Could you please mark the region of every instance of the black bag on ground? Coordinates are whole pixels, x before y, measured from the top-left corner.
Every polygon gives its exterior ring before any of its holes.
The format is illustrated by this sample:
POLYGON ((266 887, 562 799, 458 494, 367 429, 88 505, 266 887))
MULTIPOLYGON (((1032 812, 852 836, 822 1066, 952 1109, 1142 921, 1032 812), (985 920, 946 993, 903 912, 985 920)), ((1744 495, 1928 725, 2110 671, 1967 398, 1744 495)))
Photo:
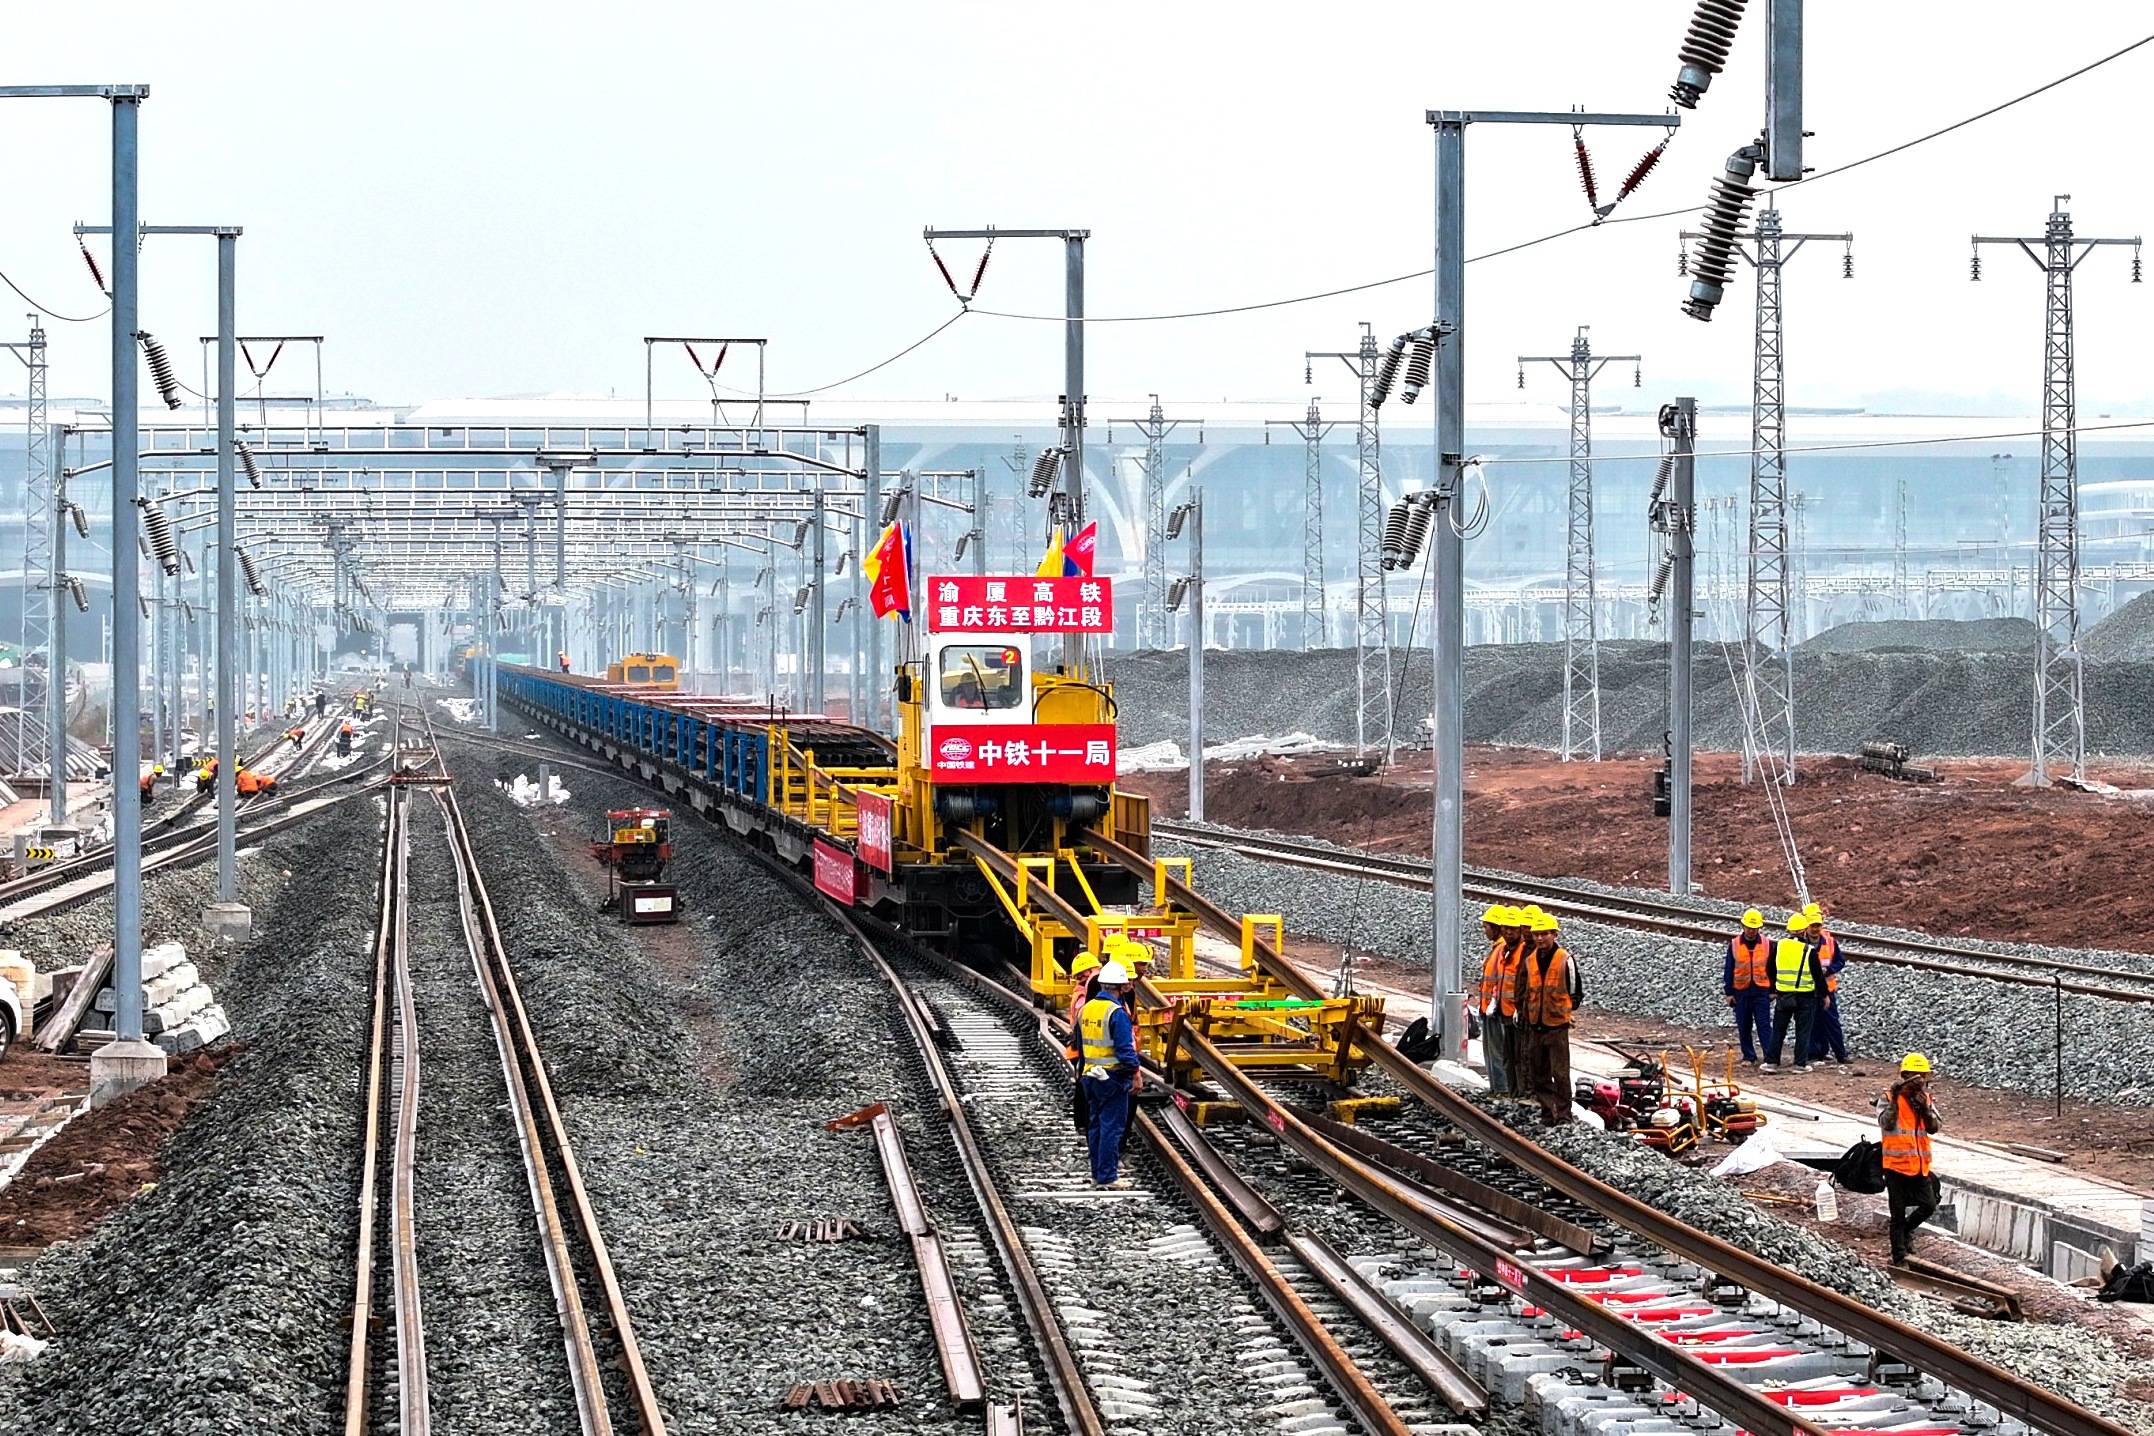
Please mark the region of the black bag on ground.
POLYGON ((1438 1055, 1441 1043, 1430 1034, 1427 1018, 1416 1018, 1402 1033, 1396 1043, 1398 1050, 1411 1061, 1418 1063, 1432 1059, 1438 1055))
POLYGON ((1852 1192, 1867 1194, 1878 1194, 1884 1192, 1886 1184, 1880 1143, 1866 1139, 1849 1147, 1832 1170, 1832 1179, 1839 1186, 1852 1192))
POLYGON ((2112 1269, 2097 1295, 2097 1299, 2104 1302, 2124 1301, 2138 1303, 2154 1303, 2154 1262, 2143 1261, 2129 1266, 2119 1264, 2112 1269))

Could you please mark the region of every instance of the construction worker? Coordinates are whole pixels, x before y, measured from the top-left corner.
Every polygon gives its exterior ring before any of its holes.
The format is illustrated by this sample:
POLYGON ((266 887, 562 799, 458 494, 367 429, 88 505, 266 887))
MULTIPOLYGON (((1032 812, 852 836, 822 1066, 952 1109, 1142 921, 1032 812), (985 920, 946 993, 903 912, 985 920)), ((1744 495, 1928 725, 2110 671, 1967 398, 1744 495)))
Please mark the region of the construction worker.
POLYGON ((1122 999, 1132 980, 1129 971, 1118 961, 1108 961, 1098 972, 1098 992, 1081 1009, 1078 1030, 1081 1049, 1080 1079, 1084 1086, 1088 1113, 1087 1146, 1094 1185, 1102 1189, 1121 1190, 1131 1185, 1119 1172, 1122 1135, 1128 1122, 1132 1083, 1139 1069, 1134 1023, 1122 999))
POLYGON ((1794 1070, 1800 1074, 1809 1072, 1809 1052, 1823 986, 1809 919, 1800 911, 1787 918, 1787 935, 1776 942, 1774 952, 1774 1009, 1770 1052, 1758 1071, 1767 1074, 1777 1072, 1790 1028, 1794 1030, 1794 1070))
POLYGON ((1724 963, 1723 990, 1727 1005, 1733 1009, 1743 1062, 1755 1066, 1770 1043, 1773 980, 1772 967, 1773 945, 1763 932, 1764 918, 1756 908, 1746 910, 1741 919, 1741 930, 1727 942, 1724 963))
POLYGON ((305 731, 303 727, 296 725, 287 730, 285 736, 291 743, 295 749, 304 745, 305 731))
POLYGON ((1483 934, 1491 944, 1482 969, 1478 1006, 1485 1069, 1491 1095, 1511 1095, 1515 1090, 1516 1070, 1514 1031, 1516 1008, 1511 989, 1525 944, 1519 940, 1524 934, 1518 910, 1499 904, 1489 906, 1482 915, 1483 934))
POLYGON ((317 718, 325 716, 326 704, 326 693, 320 690, 316 690, 313 696, 315 714, 317 718))
POLYGON ((1879 1124, 1887 1190, 1892 1262, 1899 1265, 1907 1260, 1915 1231, 1935 1213, 1941 1197, 1940 1185, 1932 1169, 1931 1136, 1943 1128, 1928 1087, 1932 1066, 1924 1054, 1912 1051, 1902 1060, 1900 1078, 1879 1102, 1879 1124))
POLYGON ((1838 1065, 1848 1065, 1851 1060, 1847 1050, 1838 995, 1840 974, 1846 965, 1846 955, 1839 949, 1836 937, 1824 925, 1824 914, 1820 904, 1813 901, 1804 906, 1804 914, 1816 936, 1820 969, 1824 979, 1824 990, 1808 1057, 1812 1063, 1820 1062, 1829 1053, 1838 1065))
POLYGON ((565 650, 557 652, 557 662, 559 670, 562 674, 569 674, 571 670, 571 662, 569 653, 565 650))
POLYGON ((1575 1010, 1583 995, 1576 964, 1558 941, 1559 924, 1555 917, 1530 906, 1526 912, 1533 945, 1520 956, 1512 990, 1516 1016, 1514 1049, 1519 1067, 1513 1084, 1520 1095, 1530 1096, 1540 1104, 1547 1124, 1553 1126, 1569 1122, 1572 1104, 1569 1040, 1575 1010))
POLYGON ((166 770, 162 764, 154 764, 151 768, 144 772, 140 781, 140 790, 141 802, 145 807, 153 802, 157 781, 165 775, 166 770))
POLYGON ((218 763, 217 757, 213 755, 201 761, 195 772, 195 781, 198 792, 208 792, 214 787, 218 763))
POLYGON ((1071 1115, 1078 1133, 1089 1133, 1089 1118, 1085 1084, 1082 1078, 1080 1026, 1083 1006, 1096 995, 1097 972, 1101 964, 1097 954, 1088 949, 1077 954, 1070 964, 1071 991, 1067 1014, 1070 1026, 1065 1052, 1077 1071, 1072 1087, 1071 1115))
POLYGON ((351 745, 354 731, 352 722, 346 719, 340 726, 338 736, 337 752, 339 756, 348 757, 351 751, 351 745))

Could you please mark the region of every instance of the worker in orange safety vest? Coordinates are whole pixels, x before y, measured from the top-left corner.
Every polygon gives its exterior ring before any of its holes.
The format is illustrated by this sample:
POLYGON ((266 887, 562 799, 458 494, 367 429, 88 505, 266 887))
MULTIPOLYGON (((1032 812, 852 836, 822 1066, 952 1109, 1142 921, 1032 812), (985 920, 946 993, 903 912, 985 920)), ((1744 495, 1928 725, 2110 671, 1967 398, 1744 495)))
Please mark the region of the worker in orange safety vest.
POLYGON ((1558 919, 1536 908, 1529 910, 1532 947, 1521 956, 1512 990, 1517 1022, 1515 1031, 1520 1068, 1519 1092, 1539 1102, 1547 1125, 1562 1125, 1570 1120, 1572 1102, 1569 1041, 1576 1008, 1583 996, 1576 964, 1558 941, 1558 919))
POLYGON ((1761 912, 1753 907, 1742 915, 1740 931, 1726 943, 1723 980, 1724 1000, 1733 1010, 1743 1062, 1755 1065, 1769 1047, 1773 981, 1773 943, 1763 932, 1764 920, 1761 912))
POLYGON ((1931 1137, 1943 1127, 1928 1086, 1932 1067, 1924 1053, 1908 1053, 1901 1064, 1900 1079, 1880 1100, 1878 1117, 1887 1190, 1892 1262, 1899 1264, 1908 1259, 1914 1232, 1936 1212, 1942 1191, 1932 1168, 1931 1137))
POLYGON ((1483 933, 1490 945, 1483 967, 1476 1007, 1489 1090, 1492 1095, 1513 1095, 1518 1089, 1515 1028, 1516 1004, 1511 992, 1519 960, 1529 943, 1525 918, 1519 909, 1498 904, 1487 907, 1482 916, 1483 933))
POLYGON ((1850 1064, 1842 1020, 1842 1009, 1839 997, 1840 975, 1847 962, 1846 954, 1839 949, 1836 936, 1826 929, 1822 905, 1814 901, 1805 905, 1804 914, 1818 938, 1817 955, 1825 986, 1821 1006, 1815 1018, 1809 1060, 1814 1063, 1830 1054, 1838 1065, 1850 1064))

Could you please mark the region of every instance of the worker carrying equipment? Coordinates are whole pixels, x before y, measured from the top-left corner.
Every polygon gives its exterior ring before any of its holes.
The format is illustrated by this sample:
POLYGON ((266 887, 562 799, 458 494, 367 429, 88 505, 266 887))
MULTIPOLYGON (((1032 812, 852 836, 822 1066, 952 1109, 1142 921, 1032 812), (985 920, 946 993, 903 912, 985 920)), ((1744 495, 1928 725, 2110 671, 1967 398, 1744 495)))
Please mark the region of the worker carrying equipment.
POLYGON ((1915 1231, 1935 1213, 1941 1196, 1940 1185, 1932 1169, 1931 1136, 1943 1128, 1928 1088, 1932 1065, 1923 1053, 1908 1053, 1901 1065, 1900 1079, 1877 1103, 1888 1203, 1892 1262, 1899 1264, 1907 1260, 1915 1231))
POLYGON ((1121 997, 1132 977, 1120 961, 1109 961, 1099 969, 1097 994, 1082 1006, 1078 1028, 1082 1082, 1085 1086, 1088 1115, 1087 1144, 1094 1185, 1108 1189, 1123 1189, 1130 1184, 1119 1175, 1120 1149, 1129 1114, 1131 1087, 1139 1068, 1134 1022, 1121 997))

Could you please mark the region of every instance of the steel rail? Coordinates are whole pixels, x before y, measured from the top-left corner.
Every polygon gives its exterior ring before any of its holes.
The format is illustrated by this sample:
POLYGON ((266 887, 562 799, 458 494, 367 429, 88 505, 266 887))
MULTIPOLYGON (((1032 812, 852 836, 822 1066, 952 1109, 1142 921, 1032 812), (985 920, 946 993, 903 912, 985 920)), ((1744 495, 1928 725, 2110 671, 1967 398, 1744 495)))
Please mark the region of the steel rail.
MULTIPOLYGON (((1421 1068, 1389 1042, 1357 1028, 1352 1041, 1402 1087, 1467 1136, 1477 1140, 1546 1185, 1692 1264, 1730 1279, 1899 1359, 2053 1436, 2132 1436, 2124 1428, 2073 1402, 1910 1325, 1874 1311, 1851 1298, 1676 1219, 1576 1167, 1508 1127, 1421 1068)), ((1261 936, 1252 945, 1257 965, 1299 996, 1319 997, 1318 988, 1261 936)), ((1170 877, 1170 893, 1222 936, 1239 937, 1239 925, 1170 877)), ((1093 836, 1090 845, 1130 870, 1150 874, 1151 862, 1124 846, 1093 836)))
POLYGON ((376 1225, 380 1203, 377 1180, 380 1167, 380 1139, 387 1060, 391 962, 396 930, 398 893, 396 855, 402 844, 404 805, 392 799, 384 820, 382 857, 379 875, 380 906, 376 929, 372 1010, 366 1078, 353 1296, 346 1364, 343 1436, 364 1436, 368 1429, 368 1382, 373 1339, 376 1225))
MULTIPOLYGON (((1107 1436, 1107 1423, 1094 1402, 1054 1302, 1025 1247, 1022 1229, 1011 1215, 996 1184, 985 1153, 970 1122, 957 1085, 942 1058, 931 1024, 916 994, 903 982, 856 915, 833 907, 828 909, 890 990, 904 1026, 912 1038, 944 1116, 968 1182, 1013 1289, 1066 1426, 1073 1436, 1107 1436)), ((771 860, 769 865, 797 888, 809 891, 795 872, 771 860)))
POLYGON ((908 1238, 921 1283, 938 1359, 953 1406, 961 1412, 977 1411, 985 1402, 986 1378, 940 1238, 911 1171, 902 1136, 888 1107, 879 1103, 868 1111, 871 1130, 902 1233, 908 1238))
POLYGON ((431 1415, 416 1228, 417 1135, 421 1093, 416 1002, 410 963, 408 857, 409 789, 391 786, 389 807, 402 811, 394 857, 396 902, 392 972, 394 1022, 390 1055, 396 1102, 390 1197, 393 1302, 395 1306, 400 1436, 430 1436, 431 1415))
POLYGON ((580 1417, 586 1436, 606 1436, 614 1427, 589 1321, 576 1275, 551 1166, 557 1167, 577 1234, 589 1255, 591 1271, 616 1343, 634 1419, 645 1436, 663 1436, 666 1426, 636 1339, 625 1296, 608 1252, 516 980, 465 820, 452 787, 431 788, 445 818, 459 874, 459 891, 476 970, 491 1013, 505 1082, 515 1116, 552 1281, 580 1417))
MULTIPOLYGON (((1990 952, 1951 943, 1844 933, 1838 940, 1850 959, 1947 975, 1974 978, 2129 1003, 2154 1003, 2154 974, 2098 965, 1990 952), (2146 984, 2142 987, 2118 986, 2119 982, 2146 984)), ((1730 919, 1649 895, 1619 896, 1552 879, 1528 877, 1469 867, 1464 893, 1477 901, 1530 896, 1556 914, 1709 942, 1723 942, 1729 935, 1730 919)), ((1426 890, 1430 886, 1426 862, 1384 854, 1349 852, 1283 839, 1230 835, 1156 819, 1152 825, 1153 836, 1269 861, 1426 890)))

